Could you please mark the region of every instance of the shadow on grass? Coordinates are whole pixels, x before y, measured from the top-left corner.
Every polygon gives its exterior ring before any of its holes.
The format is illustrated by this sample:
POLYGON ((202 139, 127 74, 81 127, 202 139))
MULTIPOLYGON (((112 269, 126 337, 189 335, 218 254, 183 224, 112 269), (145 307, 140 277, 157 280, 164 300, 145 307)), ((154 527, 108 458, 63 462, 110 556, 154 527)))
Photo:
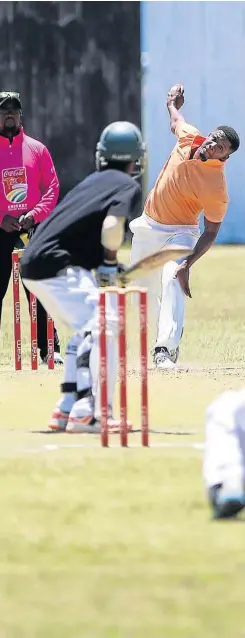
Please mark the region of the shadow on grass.
POLYGON ((31 433, 38 434, 45 434, 52 435, 63 434, 65 433, 65 429, 64 431, 58 431, 47 429, 49 430, 32 430, 28 431, 31 433))
MULTIPOLYGON (((188 431, 176 430, 163 430, 149 429, 149 434, 160 434, 164 435, 183 436, 189 436, 198 434, 197 430, 188 431)), ((47 429, 49 430, 30 430, 30 433, 39 434, 54 434, 54 435, 67 433, 65 431, 58 431, 47 429)), ((134 429, 130 431, 130 434, 137 434, 141 433, 141 429, 134 429)), ((80 434, 86 434, 88 433, 84 432, 80 434)), ((96 434, 98 434, 97 431, 96 434)), ((119 434, 119 429, 118 432, 119 434)), ((93 434, 95 433, 90 433, 93 434)), ((112 434, 114 433, 109 433, 112 434)))

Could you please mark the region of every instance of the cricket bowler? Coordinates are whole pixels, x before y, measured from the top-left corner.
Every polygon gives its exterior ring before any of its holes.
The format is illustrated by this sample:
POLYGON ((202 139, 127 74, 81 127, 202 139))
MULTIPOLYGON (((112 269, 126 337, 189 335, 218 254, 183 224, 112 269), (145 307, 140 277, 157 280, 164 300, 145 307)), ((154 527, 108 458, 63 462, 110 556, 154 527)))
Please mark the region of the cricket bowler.
POLYGON ((182 85, 175 85, 168 94, 167 99, 171 130, 177 138, 177 143, 157 179, 155 184, 146 201, 143 214, 129 223, 133 235, 131 257, 132 264, 165 247, 171 248, 172 243, 191 249, 192 253, 179 264, 175 260, 169 261, 163 268, 136 282, 147 287, 150 310, 149 315, 156 328, 156 336, 154 352, 155 367, 165 371, 174 368, 178 358, 180 341, 183 333, 185 308, 185 296, 191 297, 189 280, 191 268, 213 245, 227 210, 228 197, 224 172, 225 161, 239 148, 239 136, 233 128, 225 125, 219 126, 205 138, 196 127, 187 123, 179 111, 184 102, 184 89, 182 85), (204 211, 204 230, 200 237, 199 220, 202 211, 204 211))

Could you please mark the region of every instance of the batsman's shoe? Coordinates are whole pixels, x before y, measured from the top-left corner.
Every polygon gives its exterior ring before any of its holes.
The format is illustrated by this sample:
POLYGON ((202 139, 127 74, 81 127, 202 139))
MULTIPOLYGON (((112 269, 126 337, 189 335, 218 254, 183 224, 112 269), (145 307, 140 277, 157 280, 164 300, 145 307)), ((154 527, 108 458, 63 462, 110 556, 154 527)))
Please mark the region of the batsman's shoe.
MULTIPOLYGON (((109 433, 114 434, 112 433, 118 434, 120 431, 120 420, 118 419, 114 419, 113 417, 109 417, 108 420, 108 427, 109 433)), ((132 431, 133 427, 133 425, 131 421, 129 420, 127 420, 127 431, 128 433, 132 431)))
POLYGON ((53 412, 48 426, 51 430, 56 431, 65 431, 66 429, 69 417, 69 413, 62 411, 58 408, 56 408, 53 412))
POLYGON ((76 397, 75 393, 70 393, 63 396, 59 399, 52 414, 49 424, 49 428, 54 431, 65 431, 68 421, 70 413, 75 402, 75 397, 76 397))
POLYGON ((66 429, 66 432, 71 433, 81 433, 85 432, 90 433, 98 433, 100 429, 98 422, 94 417, 93 410, 93 403, 91 394, 87 394, 89 395, 75 401, 70 413, 66 429))
POLYGON ((232 486, 226 487, 221 484, 212 487, 209 491, 209 498, 213 512, 213 517, 216 519, 227 519, 236 517, 245 507, 245 492, 242 486, 232 486))
POLYGON ((155 364, 157 369, 166 370, 172 370, 176 367, 176 363, 178 359, 179 351, 179 347, 175 350, 170 351, 165 347, 155 347, 155 350, 153 360, 155 364))
POLYGON ((55 352, 54 353, 54 364, 57 365, 63 365, 64 363, 64 361, 60 354, 61 353, 55 352))
POLYGON ((100 424, 95 418, 90 416, 85 417, 75 417, 70 414, 66 428, 66 432, 69 434, 87 433, 94 434, 100 434, 100 424))
MULTIPOLYGON (((100 422, 93 417, 88 419, 86 423, 86 417, 78 418, 74 418, 70 414, 66 429, 66 432, 70 434, 82 433, 86 433, 99 434, 101 430, 100 422)), ((120 421, 109 417, 108 420, 108 434, 120 434, 120 421)), ((127 420, 127 433, 131 432, 133 426, 131 422, 127 420)))
MULTIPOLYGON (((86 399, 80 399, 74 403, 73 407, 70 413, 66 429, 66 433, 92 433, 96 434, 100 433, 101 429, 100 422, 99 418, 95 418, 92 412, 92 403, 87 402, 86 406, 86 399)), ((111 434, 120 432, 120 421, 115 419, 114 420, 112 416, 108 416, 108 430, 111 434)), ((127 426, 128 432, 132 431, 132 423, 128 421, 127 426)), ((109 407, 108 413, 110 409, 109 407)))

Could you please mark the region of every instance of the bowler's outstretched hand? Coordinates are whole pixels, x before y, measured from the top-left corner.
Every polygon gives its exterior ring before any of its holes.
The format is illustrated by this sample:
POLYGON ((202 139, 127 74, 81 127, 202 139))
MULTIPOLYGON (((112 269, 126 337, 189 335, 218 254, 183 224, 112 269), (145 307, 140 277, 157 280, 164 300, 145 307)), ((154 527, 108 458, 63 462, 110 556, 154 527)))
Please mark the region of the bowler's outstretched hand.
POLYGON ((191 295, 189 280, 190 272, 190 268, 186 259, 177 267, 176 272, 174 277, 175 279, 177 278, 184 293, 184 294, 190 298, 192 298, 192 293, 191 295))

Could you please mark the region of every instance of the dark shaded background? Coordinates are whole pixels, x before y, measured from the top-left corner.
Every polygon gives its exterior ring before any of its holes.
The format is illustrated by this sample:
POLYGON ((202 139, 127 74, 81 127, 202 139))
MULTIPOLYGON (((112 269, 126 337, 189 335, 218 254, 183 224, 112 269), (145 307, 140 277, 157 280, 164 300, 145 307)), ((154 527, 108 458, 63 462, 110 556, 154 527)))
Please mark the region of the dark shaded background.
POLYGON ((61 184, 61 196, 94 169, 94 156, 96 143, 103 127, 112 121, 119 119, 131 120, 140 127, 141 92, 140 87, 140 3, 131 1, 99 2, 0 2, 0 90, 19 90, 22 97, 25 132, 43 141, 52 153, 61 184))

